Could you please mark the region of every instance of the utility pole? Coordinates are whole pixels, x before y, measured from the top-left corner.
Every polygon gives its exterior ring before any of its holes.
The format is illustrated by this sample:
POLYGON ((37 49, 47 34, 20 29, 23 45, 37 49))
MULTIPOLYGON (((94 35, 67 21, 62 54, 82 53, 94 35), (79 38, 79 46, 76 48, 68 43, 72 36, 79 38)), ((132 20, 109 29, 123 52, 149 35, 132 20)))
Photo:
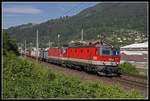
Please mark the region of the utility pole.
POLYGON ((25 59, 26 57, 26 39, 25 41, 25 59))
POLYGON ((51 43, 49 39, 49 49, 51 47, 51 43))
MULTIPOLYGON (((32 42, 30 42, 30 53, 32 50, 32 42)), ((30 54, 31 56, 31 53, 30 54)))
POLYGON ((38 61, 38 29, 37 31, 37 41, 36 39, 37 46, 36 57, 37 63, 38 61))
POLYGON ((102 46, 103 44, 103 35, 101 34, 99 35, 100 43, 102 46))
POLYGON ((58 49, 60 45, 59 41, 60 35, 61 34, 58 34, 58 49))
MULTIPOLYGON (((58 49, 60 49, 60 41, 59 43, 60 39, 59 41, 60 35, 59 33, 58 36, 58 49)), ((60 57, 60 54, 59 55, 60 57)), ((58 58, 59 60, 59 57, 58 58)))
POLYGON ((83 28, 81 31, 81 41, 83 41, 83 28))
POLYGON ((23 56, 22 50, 23 52, 23 46, 21 42, 20 46, 21 44, 21 56, 23 56))

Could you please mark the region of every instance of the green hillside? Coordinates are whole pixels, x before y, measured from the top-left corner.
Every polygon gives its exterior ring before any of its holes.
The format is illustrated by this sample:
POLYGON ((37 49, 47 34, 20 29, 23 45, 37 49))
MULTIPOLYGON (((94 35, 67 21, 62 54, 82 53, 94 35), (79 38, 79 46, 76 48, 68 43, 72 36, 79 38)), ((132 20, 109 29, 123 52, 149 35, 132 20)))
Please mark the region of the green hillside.
POLYGON ((72 40, 80 40, 80 35, 82 27, 84 30, 84 40, 90 40, 97 39, 98 34, 100 34, 104 33, 106 37, 106 41, 107 40, 111 43, 116 46, 122 46, 128 44, 130 44, 136 42, 143 42, 147 40, 147 4, 145 3, 100 3, 92 7, 88 8, 73 16, 67 16, 61 17, 57 19, 52 19, 42 23, 34 25, 31 23, 26 24, 9 28, 4 31, 8 32, 11 36, 16 38, 18 42, 22 42, 22 44, 26 38, 28 44, 29 43, 32 42, 34 46, 36 39, 35 41, 36 35, 36 31, 38 28, 39 32, 40 47, 43 46, 48 46, 48 41, 50 40, 56 43, 57 43, 57 35, 59 32, 61 36, 60 39, 62 44, 70 42, 72 40), (121 39, 116 39, 119 38, 121 39))

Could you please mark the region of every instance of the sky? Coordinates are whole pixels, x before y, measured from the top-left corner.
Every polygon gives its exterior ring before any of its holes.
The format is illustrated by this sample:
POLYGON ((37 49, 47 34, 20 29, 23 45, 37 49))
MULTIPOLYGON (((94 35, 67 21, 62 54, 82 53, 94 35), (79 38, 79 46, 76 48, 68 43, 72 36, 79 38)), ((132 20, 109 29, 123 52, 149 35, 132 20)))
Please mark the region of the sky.
POLYGON ((70 16, 74 15, 78 13, 84 9, 91 7, 97 4, 99 2, 2 2, 2 28, 6 29, 12 26, 15 26, 23 24, 32 23, 36 24, 44 22, 51 19, 59 18, 61 16, 66 16, 66 15, 70 16))

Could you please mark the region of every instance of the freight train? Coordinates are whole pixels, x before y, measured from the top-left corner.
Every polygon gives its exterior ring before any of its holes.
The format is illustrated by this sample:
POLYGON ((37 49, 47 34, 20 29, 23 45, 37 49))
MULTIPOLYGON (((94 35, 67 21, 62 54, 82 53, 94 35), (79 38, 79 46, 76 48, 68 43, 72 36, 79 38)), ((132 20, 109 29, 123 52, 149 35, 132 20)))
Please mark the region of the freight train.
MULTIPOLYGON (((97 75, 104 76, 120 76, 121 74, 121 70, 118 66, 118 65, 120 62, 120 55, 119 50, 114 49, 113 47, 106 44, 102 44, 98 42, 99 43, 93 44, 90 43, 89 45, 69 47, 54 47, 46 49, 41 49, 39 52, 38 56, 39 60, 55 64, 60 65, 64 67, 72 68, 89 72, 99 74, 97 75)), ((35 50, 28 50, 27 55, 34 58, 36 57, 35 53, 36 54, 35 50)))

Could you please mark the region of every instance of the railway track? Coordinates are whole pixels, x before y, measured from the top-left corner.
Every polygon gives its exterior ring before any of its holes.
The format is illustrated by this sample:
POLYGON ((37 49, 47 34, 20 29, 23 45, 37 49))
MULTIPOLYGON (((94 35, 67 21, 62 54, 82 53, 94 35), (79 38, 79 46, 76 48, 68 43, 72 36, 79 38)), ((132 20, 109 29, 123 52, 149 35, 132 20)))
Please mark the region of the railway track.
POLYGON ((145 89, 149 88, 147 86, 147 82, 146 81, 144 82, 136 80, 130 79, 126 77, 123 76, 118 78, 116 77, 117 78, 112 78, 113 80, 118 81, 122 83, 127 83, 125 84, 130 85, 141 88, 145 89))
POLYGON ((122 74, 125 76, 135 77, 136 78, 143 79, 147 80, 148 79, 147 76, 140 75, 136 75, 126 74, 122 74))

